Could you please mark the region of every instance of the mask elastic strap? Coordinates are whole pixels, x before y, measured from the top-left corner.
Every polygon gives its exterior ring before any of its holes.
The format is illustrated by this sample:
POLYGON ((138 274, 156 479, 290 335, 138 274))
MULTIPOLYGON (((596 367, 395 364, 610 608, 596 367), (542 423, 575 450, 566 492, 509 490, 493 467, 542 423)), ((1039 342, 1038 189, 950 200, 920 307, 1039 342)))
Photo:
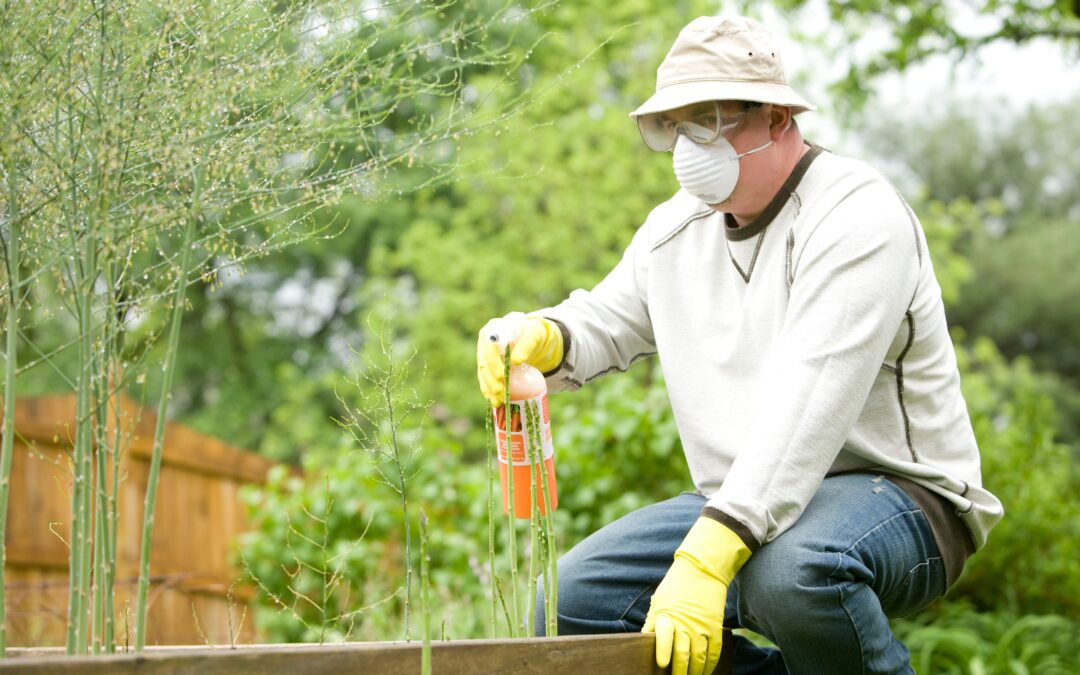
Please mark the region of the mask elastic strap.
POLYGON ((748 155, 753 154, 764 149, 770 145, 773 144, 773 140, 770 139, 769 141, 762 145, 758 147, 742 153, 736 154, 735 157, 737 159, 748 155))

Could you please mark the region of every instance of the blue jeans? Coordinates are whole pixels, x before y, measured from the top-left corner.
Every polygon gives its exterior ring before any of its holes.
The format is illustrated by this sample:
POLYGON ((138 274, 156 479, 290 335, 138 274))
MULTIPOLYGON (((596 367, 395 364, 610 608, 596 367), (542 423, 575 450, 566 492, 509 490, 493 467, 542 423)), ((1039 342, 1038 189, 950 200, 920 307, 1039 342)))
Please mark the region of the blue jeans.
MULTIPOLYGON (((896 485, 875 475, 858 473, 827 477, 795 525, 771 542, 759 548, 734 578, 727 597, 725 626, 746 628, 770 639, 780 650, 759 648, 742 636, 735 636, 734 673, 912 673, 908 649, 893 636, 887 619, 914 613, 946 592, 945 571, 929 523, 917 505, 896 485)), ((559 635, 635 632, 643 625, 653 593, 671 565, 674 552, 698 517, 706 499, 698 494, 685 494, 638 510, 597 531, 560 558, 558 565, 558 625, 559 635)), ((544 632, 542 594, 538 594, 537 635, 544 632)))

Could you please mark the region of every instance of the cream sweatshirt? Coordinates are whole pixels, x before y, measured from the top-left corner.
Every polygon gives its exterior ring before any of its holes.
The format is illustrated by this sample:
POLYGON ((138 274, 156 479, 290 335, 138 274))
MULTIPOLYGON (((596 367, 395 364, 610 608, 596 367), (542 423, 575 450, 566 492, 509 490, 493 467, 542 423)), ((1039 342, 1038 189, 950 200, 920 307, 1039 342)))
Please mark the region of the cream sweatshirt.
POLYGON ((970 530, 976 549, 984 545, 988 531, 1004 515, 1001 503, 981 486, 980 457, 964 400, 941 297, 919 221, 893 186, 869 165, 812 147, 763 214, 743 228, 682 190, 654 210, 633 237, 620 263, 591 291, 577 290, 559 305, 533 313, 559 321, 566 333, 564 362, 547 376, 551 391, 575 389, 607 373, 626 370, 635 360, 658 353, 691 475, 710 512, 732 527, 753 548, 775 538, 796 522, 827 474, 853 470, 883 471, 905 477, 948 500, 970 530))

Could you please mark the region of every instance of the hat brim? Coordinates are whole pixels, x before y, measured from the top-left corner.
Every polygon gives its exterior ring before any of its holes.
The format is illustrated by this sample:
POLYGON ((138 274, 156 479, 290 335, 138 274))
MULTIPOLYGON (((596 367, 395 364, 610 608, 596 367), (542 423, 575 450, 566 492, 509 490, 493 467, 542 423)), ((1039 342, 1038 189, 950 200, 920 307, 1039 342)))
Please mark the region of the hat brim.
POLYGON ((635 118, 639 116, 673 109, 699 102, 716 100, 721 101, 754 101, 792 107, 794 114, 817 109, 792 90, 790 86, 780 83, 719 80, 696 80, 667 85, 659 90, 643 104, 631 113, 630 117, 635 118))

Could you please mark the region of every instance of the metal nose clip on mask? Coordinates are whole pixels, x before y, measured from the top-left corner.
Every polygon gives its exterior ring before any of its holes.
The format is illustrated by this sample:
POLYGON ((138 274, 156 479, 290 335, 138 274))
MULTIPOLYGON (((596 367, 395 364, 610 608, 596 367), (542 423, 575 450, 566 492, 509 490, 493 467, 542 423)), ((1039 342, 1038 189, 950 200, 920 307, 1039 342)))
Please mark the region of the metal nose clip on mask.
POLYGON ((710 205, 720 204, 730 197, 737 183, 739 175, 739 159, 764 149, 774 142, 770 139, 767 143, 743 153, 737 153, 732 145, 722 135, 713 143, 706 145, 698 144, 680 132, 673 153, 673 164, 676 177, 683 189, 710 205))

